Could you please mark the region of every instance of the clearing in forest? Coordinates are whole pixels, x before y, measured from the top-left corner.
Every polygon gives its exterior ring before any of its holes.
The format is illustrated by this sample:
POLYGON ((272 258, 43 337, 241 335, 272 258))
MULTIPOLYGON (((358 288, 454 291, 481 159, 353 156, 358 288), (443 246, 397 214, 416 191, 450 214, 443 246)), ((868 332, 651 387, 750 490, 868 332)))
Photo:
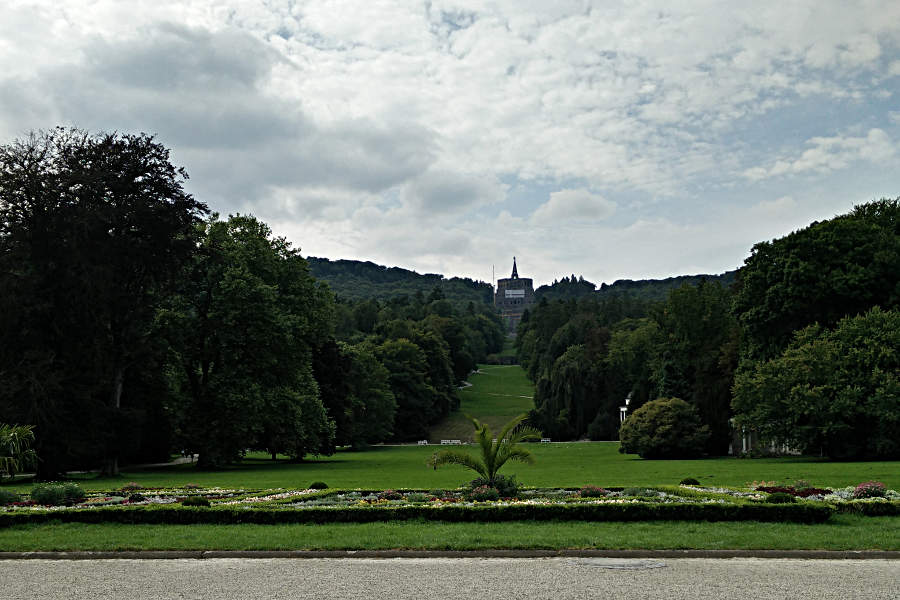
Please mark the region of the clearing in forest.
POLYGON ((468 381, 471 385, 458 391, 461 401, 460 409, 432 427, 429 439, 429 443, 439 443, 444 439, 457 439, 467 442, 472 440, 474 432, 472 425, 465 415, 470 415, 488 424, 495 433, 513 417, 526 412, 533 408, 533 384, 528 380, 524 371, 519 365, 481 365, 478 371, 469 376, 468 381))

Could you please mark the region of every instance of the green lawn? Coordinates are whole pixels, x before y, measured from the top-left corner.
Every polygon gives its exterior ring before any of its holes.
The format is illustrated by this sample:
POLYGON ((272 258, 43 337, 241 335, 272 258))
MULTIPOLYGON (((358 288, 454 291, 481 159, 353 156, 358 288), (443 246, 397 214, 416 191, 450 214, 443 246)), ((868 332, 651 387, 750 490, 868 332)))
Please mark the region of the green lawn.
POLYGON ((506 366, 494 365, 481 365, 478 372, 470 376, 469 381, 472 385, 459 391, 461 406, 458 412, 451 414, 448 418, 432 427, 429 439, 432 443, 438 443, 443 439, 458 439, 466 441, 472 441, 474 428, 465 415, 471 415, 490 425, 495 432, 512 418, 533 409, 533 386, 527 378, 523 369, 517 365, 506 366))
POLYGON ((457 550, 505 548, 533 549, 546 548, 649 549, 765 549, 900 550, 900 517, 864 517, 837 514, 829 523, 812 525, 785 523, 632 522, 628 523, 544 522, 468 523, 410 522, 316 525, 195 525, 51 524, 35 526, 16 526, 0 530, 0 551, 141 550, 201 550, 396 549, 450 549, 457 550))
MULTIPOLYGON (((707 485, 742 486, 749 482, 762 480, 787 482, 805 480, 816 486, 847 486, 870 480, 883 481, 889 488, 900 489, 900 461, 862 462, 835 462, 814 458, 745 459, 725 458, 689 460, 654 461, 617 453, 618 444, 609 442, 528 444, 537 459, 534 465, 511 463, 502 472, 515 474, 523 484, 533 486, 629 486, 676 484, 684 477, 694 477, 707 485)), ((115 489, 132 480, 146 487, 180 486, 189 483, 210 486, 255 488, 304 487, 314 481, 323 481, 332 487, 355 488, 418 488, 455 487, 473 478, 472 473, 454 465, 434 470, 426 466, 426 459, 441 446, 393 446, 376 447, 364 452, 341 451, 334 455, 296 464, 281 460, 275 463, 259 454, 236 466, 218 471, 200 471, 190 464, 168 467, 124 472, 120 478, 98 478, 93 475, 82 476, 78 481, 87 489, 115 489)), ((4 486, 24 492, 30 489, 30 482, 4 486)), ((475 446, 465 446, 472 451, 476 452, 475 446)))

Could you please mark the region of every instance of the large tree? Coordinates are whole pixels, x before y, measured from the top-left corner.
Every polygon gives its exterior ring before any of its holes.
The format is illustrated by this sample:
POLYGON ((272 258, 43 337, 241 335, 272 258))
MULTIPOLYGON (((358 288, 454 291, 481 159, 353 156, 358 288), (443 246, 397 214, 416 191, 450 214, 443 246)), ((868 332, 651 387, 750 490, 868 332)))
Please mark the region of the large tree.
POLYGON ((0 408, 5 416, 35 425, 39 477, 50 478, 76 463, 84 464, 103 456, 105 472, 116 473, 119 446, 135 432, 126 426, 140 418, 142 393, 133 383, 153 361, 154 343, 148 334, 157 305, 172 286, 176 272, 194 253, 193 230, 207 208, 184 191, 185 171, 170 164, 168 150, 148 135, 90 134, 75 130, 55 129, 0 147, 0 337, 0 380, 0 408))
POLYGON ((331 334, 331 293, 312 279, 305 261, 283 238, 273 237, 268 227, 251 216, 235 216, 220 222, 215 216, 203 226, 197 256, 183 276, 180 288, 160 317, 160 326, 169 341, 171 356, 172 411, 177 417, 183 446, 199 454, 198 467, 215 467, 238 459, 246 448, 255 447, 301 459, 305 453, 328 453, 333 446, 334 424, 326 415, 313 374, 311 352, 331 334))
POLYGON ((900 305, 900 199, 882 200, 855 207, 850 213, 826 221, 814 223, 785 237, 755 245, 750 256, 738 273, 735 313, 743 330, 743 356, 749 360, 769 359, 778 356, 790 342, 795 331, 813 323, 831 327, 846 315, 853 315, 877 305, 886 309, 900 305))
POLYGON ((822 453, 835 458, 870 458, 893 459, 900 457, 900 325, 900 311, 882 311, 876 307, 865 314, 842 319, 833 331, 814 324, 798 332, 788 348, 776 358, 759 362, 737 375, 734 391, 734 405, 739 423, 753 429, 765 440, 789 445, 809 453, 822 453))

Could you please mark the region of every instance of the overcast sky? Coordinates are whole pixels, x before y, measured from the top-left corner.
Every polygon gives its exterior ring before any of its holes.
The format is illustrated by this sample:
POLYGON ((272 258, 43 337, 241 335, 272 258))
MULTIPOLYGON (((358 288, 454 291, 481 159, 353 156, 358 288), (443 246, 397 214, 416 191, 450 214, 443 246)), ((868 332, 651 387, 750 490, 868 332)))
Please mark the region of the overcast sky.
POLYGON ((900 2, 804 0, 621 3, 553 0, 362 1, 222 0, 129 2, 113 0, 24 2, 0 1, 0 141, 5 143, 32 131, 67 124, 91 130, 154 133, 190 175, 188 190, 219 213, 253 213, 309 255, 362 260, 490 281, 493 264, 499 277, 507 277, 515 254, 521 275, 541 284, 573 272, 595 282, 724 271, 740 266, 753 244, 850 210, 854 204, 900 193, 900 2))

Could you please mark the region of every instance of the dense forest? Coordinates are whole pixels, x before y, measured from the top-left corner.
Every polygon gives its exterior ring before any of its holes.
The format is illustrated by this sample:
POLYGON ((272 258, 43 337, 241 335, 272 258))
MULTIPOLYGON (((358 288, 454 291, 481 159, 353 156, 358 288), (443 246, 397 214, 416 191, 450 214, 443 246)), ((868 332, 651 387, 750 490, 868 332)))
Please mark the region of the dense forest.
MULTIPOLYGON (((573 276, 553 285, 562 297, 548 301, 549 292, 523 317, 516 340, 517 355, 537 387, 532 422, 553 438, 618 438, 618 410, 630 396, 629 414, 644 422, 698 418, 703 453, 725 454, 733 428, 754 432, 761 440, 835 458, 883 458, 900 456, 900 325, 900 200, 881 200, 855 207, 850 213, 806 227, 780 239, 756 244, 741 269, 718 278, 674 278, 660 282, 618 283, 596 293, 568 294, 594 286, 573 276), (670 288, 662 301, 655 300, 656 291, 670 288), (637 288, 641 293, 610 293, 637 288)), ((651 431, 634 434, 649 442, 651 431)))
POLYGON ((327 283, 338 298, 349 300, 387 300, 398 297, 415 295, 418 291, 426 295, 435 289, 439 289, 445 298, 457 304, 471 302, 478 304, 491 304, 493 300, 493 290, 490 284, 465 278, 452 277, 448 279, 439 274, 421 274, 403 268, 381 266, 368 261, 342 260, 330 260, 326 258, 306 257, 313 276, 327 283))
POLYGON ((545 298, 549 300, 578 298, 595 295, 599 297, 614 296, 622 296, 642 300, 665 300, 670 291, 686 284, 697 286, 701 281, 717 282, 726 287, 730 286, 735 280, 737 271, 729 271, 719 275, 689 275, 672 277, 661 279, 631 280, 627 279, 617 280, 611 284, 602 283, 599 290, 596 285, 580 276, 573 275, 556 280, 551 284, 539 286, 535 291, 535 300, 539 301, 545 298))
POLYGON ((428 426, 458 407, 457 387, 480 360, 503 347, 502 325, 489 304, 457 294, 448 298, 440 281, 426 294, 413 285, 410 295, 337 301, 329 286, 315 279, 300 252, 251 215, 233 215, 224 220, 182 189, 187 174, 170 164, 168 150, 146 135, 88 134, 75 130, 59 129, 0 147, 0 393, 0 422, 33 426, 39 478, 52 479, 67 470, 101 466, 104 473, 116 473, 120 462, 165 460, 173 449, 197 454, 200 467, 217 467, 239 459, 249 448, 294 457, 332 452, 337 444, 360 448, 376 442, 413 440, 425 436, 428 426))

